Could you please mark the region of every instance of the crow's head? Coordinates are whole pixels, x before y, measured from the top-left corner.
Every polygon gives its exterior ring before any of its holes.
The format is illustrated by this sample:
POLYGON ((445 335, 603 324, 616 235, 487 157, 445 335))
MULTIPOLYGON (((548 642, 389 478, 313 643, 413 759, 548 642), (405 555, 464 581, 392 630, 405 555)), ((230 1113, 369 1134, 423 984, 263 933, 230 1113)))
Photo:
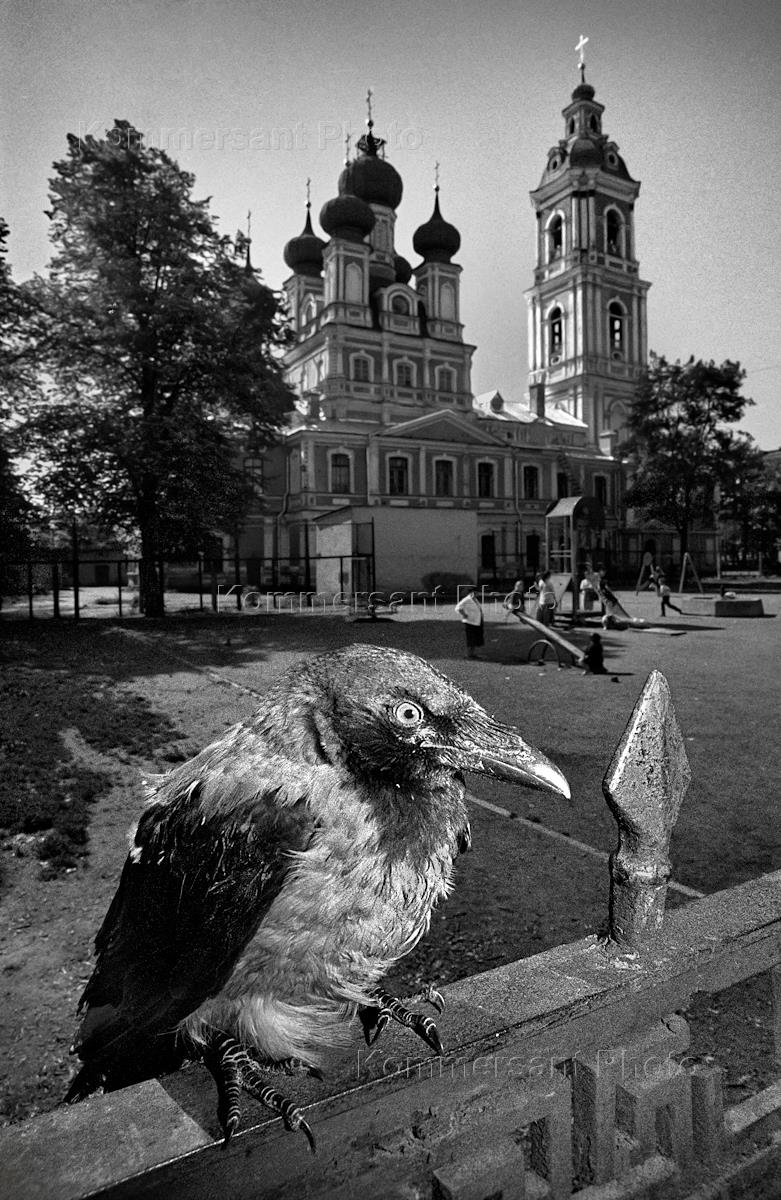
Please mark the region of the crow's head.
POLYGON ((526 743, 516 729, 493 720, 471 697, 422 658, 406 653, 376 646, 358 645, 317 658, 298 675, 302 683, 308 680, 321 705, 318 722, 322 741, 357 773, 406 784, 425 784, 444 772, 454 776, 469 771, 556 792, 568 799, 571 791, 563 775, 543 753, 526 743))

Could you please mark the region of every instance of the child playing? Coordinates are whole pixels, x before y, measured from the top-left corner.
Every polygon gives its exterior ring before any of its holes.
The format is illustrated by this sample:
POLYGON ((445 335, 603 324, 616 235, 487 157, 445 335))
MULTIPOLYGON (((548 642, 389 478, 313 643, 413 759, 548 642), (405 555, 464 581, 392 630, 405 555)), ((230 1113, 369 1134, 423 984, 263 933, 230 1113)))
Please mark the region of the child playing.
POLYGON ((682 610, 671 602, 671 590, 665 579, 664 575, 660 574, 658 578, 659 594, 661 602, 661 616, 665 618, 667 606, 682 615, 682 610))

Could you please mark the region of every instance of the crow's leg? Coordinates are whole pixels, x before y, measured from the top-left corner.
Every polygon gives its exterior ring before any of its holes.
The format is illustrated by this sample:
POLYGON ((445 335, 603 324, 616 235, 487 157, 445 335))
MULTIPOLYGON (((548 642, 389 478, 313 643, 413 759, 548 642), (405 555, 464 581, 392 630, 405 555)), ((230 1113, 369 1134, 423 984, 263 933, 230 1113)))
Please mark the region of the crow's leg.
POLYGON ((414 1012, 407 1007, 407 1003, 425 1002, 431 1004, 439 1014, 444 1010, 444 1000, 440 992, 430 984, 424 990, 407 999, 406 1004, 389 993, 382 991, 375 993, 373 1006, 363 1006, 358 1010, 367 1043, 373 1044, 391 1019, 414 1032, 438 1055, 442 1055, 444 1051, 434 1020, 422 1014, 414 1012))
MULTIPOLYGON (((204 1059, 217 1084, 219 1094, 218 1115, 227 1145, 238 1127, 241 1117, 241 1095, 242 1089, 282 1119, 289 1130, 301 1129, 315 1153, 315 1138, 301 1111, 265 1080, 260 1064, 240 1042, 221 1031, 214 1030, 209 1033, 204 1059)), ((275 1064, 285 1070, 287 1065, 295 1060, 285 1060, 285 1064, 275 1064)))

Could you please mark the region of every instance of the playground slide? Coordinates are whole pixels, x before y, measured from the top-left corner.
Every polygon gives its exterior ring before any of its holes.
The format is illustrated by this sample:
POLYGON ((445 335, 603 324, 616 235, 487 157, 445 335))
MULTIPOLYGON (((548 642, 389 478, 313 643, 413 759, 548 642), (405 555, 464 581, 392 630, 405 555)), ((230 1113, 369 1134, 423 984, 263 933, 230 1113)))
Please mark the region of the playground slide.
POLYGON ((606 588, 597 574, 593 573, 587 576, 592 587, 597 593, 605 608, 605 614, 617 622, 624 623, 637 627, 646 627, 649 623, 644 619, 631 617, 622 606, 610 589, 606 588))
POLYGON ((580 664, 583 658, 583 650, 568 640, 551 627, 545 625, 533 618, 516 611, 514 615, 523 623, 529 626, 550 642, 556 644, 573 656, 576 665, 580 664))

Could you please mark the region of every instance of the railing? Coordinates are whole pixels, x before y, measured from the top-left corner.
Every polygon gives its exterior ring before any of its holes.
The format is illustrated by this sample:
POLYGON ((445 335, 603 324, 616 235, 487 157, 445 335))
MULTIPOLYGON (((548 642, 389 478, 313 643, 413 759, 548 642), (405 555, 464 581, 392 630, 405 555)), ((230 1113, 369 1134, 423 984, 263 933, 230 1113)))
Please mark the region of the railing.
POLYGON ((443 988, 447 1007, 439 1029, 451 1048, 441 1059, 423 1055, 408 1033, 385 1031, 379 1050, 358 1043, 331 1064, 328 1093, 317 1081, 285 1081, 286 1094, 306 1110, 320 1149, 312 1158, 304 1138, 247 1101, 246 1127, 225 1150, 218 1141, 213 1083, 200 1066, 0 1130, 0 1190, 18 1200, 127 1200, 131 1197, 200 1198, 281 1198, 483 1200, 540 1197, 606 1200, 635 1197, 770 1197, 781 1172, 781 1140, 766 1131, 779 1117, 781 1082, 724 1111, 720 1067, 688 1063, 689 1030, 678 1013, 696 992, 715 992, 762 972, 772 971, 776 1055, 781 1055, 781 871, 664 914, 670 836, 689 780, 688 764, 665 679, 656 671, 649 677, 605 778, 605 796, 618 825, 619 843, 610 865, 610 891, 605 936, 592 936, 443 988))

